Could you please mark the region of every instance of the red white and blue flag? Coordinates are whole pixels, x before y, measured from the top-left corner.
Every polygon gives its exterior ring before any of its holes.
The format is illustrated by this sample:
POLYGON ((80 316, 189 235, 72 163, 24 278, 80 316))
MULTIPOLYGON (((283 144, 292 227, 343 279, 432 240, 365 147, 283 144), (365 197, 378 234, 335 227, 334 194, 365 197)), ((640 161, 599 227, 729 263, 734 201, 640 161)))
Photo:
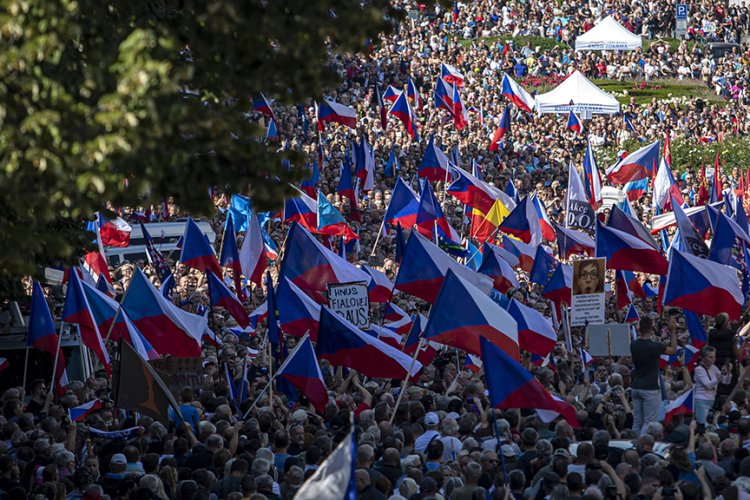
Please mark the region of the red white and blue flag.
POLYGON ((356 129, 357 114, 354 108, 324 98, 321 104, 316 104, 316 114, 318 125, 318 130, 323 131, 326 123, 338 123, 353 129, 356 129))
POLYGON ((518 108, 528 112, 532 112, 535 105, 534 98, 511 78, 506 72, 503 77, 502 84, 501 94, 518 108))

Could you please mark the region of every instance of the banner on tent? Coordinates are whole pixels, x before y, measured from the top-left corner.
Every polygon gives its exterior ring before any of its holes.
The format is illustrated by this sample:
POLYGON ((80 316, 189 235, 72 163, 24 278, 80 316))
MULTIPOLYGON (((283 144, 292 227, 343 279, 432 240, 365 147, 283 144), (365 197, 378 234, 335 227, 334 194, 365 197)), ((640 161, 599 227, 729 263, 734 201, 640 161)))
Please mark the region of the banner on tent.
POLYGON ((343 317, 356 326, 365 330, 370 328, 370 314, 368 288, 367 284, 363 282, 351 282, 353 283, 332 284, 328 284, 328 293, 329 307, 335 312, 343 317))

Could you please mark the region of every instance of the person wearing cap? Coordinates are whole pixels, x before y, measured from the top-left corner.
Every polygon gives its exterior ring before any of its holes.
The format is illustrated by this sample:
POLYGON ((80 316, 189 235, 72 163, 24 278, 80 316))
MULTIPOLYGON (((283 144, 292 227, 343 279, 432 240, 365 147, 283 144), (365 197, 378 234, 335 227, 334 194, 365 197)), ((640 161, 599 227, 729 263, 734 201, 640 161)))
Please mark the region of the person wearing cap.
POLYGON ((441 435, 437 430, 440 420, 436 412, 428 412, 424 417, 425 432, 416 439, 414 447, 414 450, 418 452, 424 452, 430 442, 434 439, 440 439, 441 435))
POLYGON ((103 476, 101 483, 105 493, 113 497, 121 496, 127 488, 128 481, 132 481, 131 475, 126 472, 127 464, 127 459, 125 455, 121 453, 117 453, 111 456, 109 467, 110 471, 103 476))

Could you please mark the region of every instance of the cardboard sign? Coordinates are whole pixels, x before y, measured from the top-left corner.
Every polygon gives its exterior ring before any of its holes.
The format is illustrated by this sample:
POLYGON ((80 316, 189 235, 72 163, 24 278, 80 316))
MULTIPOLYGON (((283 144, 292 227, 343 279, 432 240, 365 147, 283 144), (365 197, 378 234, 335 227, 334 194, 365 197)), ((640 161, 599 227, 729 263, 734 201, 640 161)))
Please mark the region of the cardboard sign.
POLYGON ((157 370, 165 383, 175 397, 179 397, 180 393, 184 387, 191 387, 194 391, 202 388, 204 381, 202 362, 201 358, 197 357, 189 358, 170 357, 168 357, 149 361, 150 365, 157 370))
POLYGON ((368 288, 366 283, 362 282, 353 282, 355 283, 328 284, 328 295, 329 307, 335 312, 340 315, 359 328, 365 330, 370 328, 370 314, 368 288))
POLYGON ((589 324, 605 324, 605 293, 604 289, 606 260, 601 258, 573 261, 573 282, 570 325, 575 326, 585 326, 589 324))
POLYGON ((610 323, 611 324, 593 325, 589 325, 587 329, 587 343, 590 354, 595 357, 620 356, 630 356, 630 346, 631 340, 630 326, 626 324, 610 323))

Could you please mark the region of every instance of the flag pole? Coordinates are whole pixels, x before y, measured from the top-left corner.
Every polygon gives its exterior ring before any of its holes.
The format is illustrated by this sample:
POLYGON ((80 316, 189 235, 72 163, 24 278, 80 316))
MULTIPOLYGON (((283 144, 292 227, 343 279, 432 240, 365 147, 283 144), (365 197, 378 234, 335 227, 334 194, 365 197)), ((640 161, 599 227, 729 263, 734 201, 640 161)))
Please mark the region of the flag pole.
POLYGON ((396 413, 403 396, 406 391, 411 373, 419 353, 421 349, 422 344, 422 340, 421 338, 416 347, 415 352, 413 356, 407 373, 401 385, 401 389, 399 395, 395 404, 393 412, 389 420, 389 425, 392 425, 396 413))
MULTIPOLYGON (((277 375, 283 371, 283 370, 294 356, 302 344, 309 336, 309 332, 305 332, 307 333, 300 339, 295 348, 287 357, 280 367, 274 375, 269 377, 269 381, 264 387, 251 406, 245 413, 243 416, 243 421, 248 417, 250 413, 260 401, 264 393, 270 388, 271 384, 277 375)), ((273 396, 272 391, 270 395, 271 399, 273 396)))
POLYGON ((25 392, 26 388, 27 374, 29 358, 29 354, 30 348, 28 345, 28 333, 27 336, 27 343, 25 357, 24 369, 22 382, 22 386, 25 392))
POLYGON ((382 233, 384 229, 385 219, 385 213, 384 215, 374 243, 370 254, 371 257, 375 255, 375 251, 376 249, 382 233))
MULTIPOLYGON (((271 405, 273 405, 273 383, 274 379, 273 366, 273 347, 270 341, 267 344, 268 349, 269 361, 269 381, 268 385, 269 391, 269 398, 271 401, 271 405)), ((269 320, 275 320, 275 318, 271 318, 271 313, 269 310, 269 320)), ((282 342, 284 338, 280 338, 279 341, 282 342)))
POLYGON ((57 348, 55 353, 55 357, 53 365, 52 375, 52 379, 50 383, 49 389, 50 393, 54 387, 57 367, 59 362, 59 357, 61 348, 62 332, 62 326, 61 324, 60 332, 58 336, 57 348))
POLYGON ((105 343, 109 341, 114 327, 122 310, 122 304, 126 299, 129 292, 131 288, 132 283, 132 279, 128 286, 127 290, 124 291, 123 296, 121 300, 118 305, 118 307, 110 325, 105 339, 105 343))

